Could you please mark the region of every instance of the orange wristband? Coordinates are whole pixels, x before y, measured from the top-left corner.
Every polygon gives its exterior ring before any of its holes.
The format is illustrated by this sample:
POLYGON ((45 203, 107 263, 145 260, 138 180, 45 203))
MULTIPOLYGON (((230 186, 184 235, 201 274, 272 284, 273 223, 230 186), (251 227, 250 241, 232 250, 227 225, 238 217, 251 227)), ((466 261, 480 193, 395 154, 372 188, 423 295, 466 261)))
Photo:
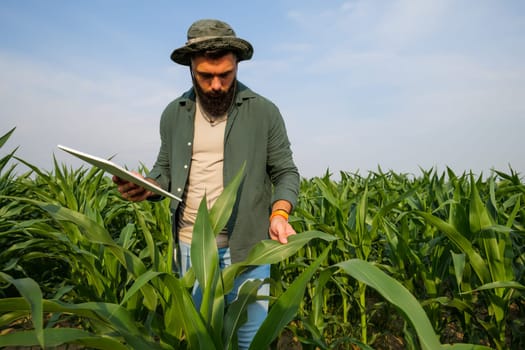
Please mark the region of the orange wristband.
POLYGON ((274 211, 273 211, 269 219, 270 221, 276 216, 280 216, 284 218, 288 221, 289 216, 288 212, 283 209, 278 209, 274 211))

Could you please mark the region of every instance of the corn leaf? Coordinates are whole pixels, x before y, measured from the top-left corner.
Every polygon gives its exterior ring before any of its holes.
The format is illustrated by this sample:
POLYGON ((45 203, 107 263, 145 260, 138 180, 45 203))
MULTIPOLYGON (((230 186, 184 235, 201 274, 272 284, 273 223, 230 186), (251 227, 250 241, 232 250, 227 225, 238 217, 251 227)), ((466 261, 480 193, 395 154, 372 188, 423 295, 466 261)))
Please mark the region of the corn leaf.
MULTIPOLYGON (((150 270, 143 274, 138 277, 133 284, 126 292, 125 296, 123 298, 120 303, 120 305, 124 305, 129 299, 144 287, 148 282, 162 274, 164 273, 162 272, 152 271, 150 270)), ((150 291, 148 288, 148 292, 150 291)))
POLYGON ((175 325, 182 325, 189 344, 189 348, 196 349, 215 349, 216 347, 212 338, 201 315, 197 310, 194 304, 191 296, 180 280, 170 275, 163 276, 164 284, 172 291, 170 303, 172 304, 167 313, 166 320, 168 327, 175 325))
POLYGON ((258 243, 250 252, 247 258, 244 262, 247 265, 256 265, 271 264, 279 262, 292 255, 309 242, 314 239, 321 239, 327 242, 331 242, 338 239, 332 235, 319 231, 306 231, 308 232, 299 233, 288 237, 288 243, 282 244, 274 240, 265 240, 258 243))
POLYGON ((5 144, 15 130, 17 128, 15 127, 13 128, 5 134, 0 137, 0 147, 1 147, 5 144))
POLYGON ((259 287, 263 284, 263 280, 249 280, 244 283, 240 289, 236 300, 230 304, 224 318, 223 339, 225 348, 227 348, 233 343, 236 333, 240 326, 246 322, 247 318, 247 306, 257 300, 257 294, 259 287))
MULTIPOLYGON (((46 346, 51 347, 55 347, 66 344, 74 344, 86 346, 90 348, 113 350, 129 350, 129 348, 118 340, 105 336, 97 336, 81 329, 63 328, 52 328, 50 329, 44 329, 44 334, 46 342, 46 346)), ((14 333, 3 335, 0 339, 0 347, 9 346, 21 346, 28 347, 42 345, 37 341, 36 331, 18 331, 14 333)))
POLYGON ((242 262, 233 264, 223 269, 222 274, 224 285, 224 289, 226 293, 233 288, 234 278, 247 266, 254 265, 275 264, 291 256, 313 239, 321 239, 327 242, 331 242, 339 239, 332 235, 319 231, 308 231, 300 233, 288 237, 288 243, 284 244, 274 240, 264 240, 255 245, 250 252, 247 258, 242 262))
POLYGON ((485 284, 471 291, 465 292, 464 294, 472 293, 472 292, 485 290, 500 289, 508 289, 525 290, 525 285, 522 284, 516 281, 499 281, 497 282, 493 282, 485 284))
POLYGON ((327 247, 305 271, 301 273, 281 296, 273 304, 266 318, 263 322, 256 334, 250 346, 250 350, 267 349, 271 343, 297 314, 305 292, 306 286, 318 269, 321 264, 325 261, 330 251, 330 247, 327 247))
MULTIPOLYGON (((109 303, 97 302, 90 302, 78 304, 69 304, 58 301, 42 299, 44 312, 59 313, 70 313, 82 317, 90 318, 92 322, 99 323, 105 327, 117 331, 125 340, 129 345, 136 349, 160 349, 159 345, 155 343, 145 331, 140 324, 136 323, 129 311, 118 305, 109 303)), ((30 306, 24 298, 5 298, 0 300, 0 311, 30 311, 30 306)))
POLYGON ((12 284, 16 287, 20 294, 30 306, 35 338, 41 347, 45 349, 45 340, 43 330, 43 318, 42 293, 40 288, 36 282, 32 279, 28 278, 15 279, 8 275, 0 271, 0 278, 12 284))
POLYGON ((243 163, 243 165, 233 179, 223 190, 220 196, 219 196, 210 210, 209 214, 213 229, 214 234, 217 235, 226 225, 231 215, 237 196, 237 192, 244 175, 246 163, 243 163))
POLYGON ((203 298, 201 308, 201 312, 207 322, 211 322, 213 306, 213 298, 219 274, 219 261, 217 245, 208 213, 206 196, 204 196, 200 204, 193 230, 191 248, 191 265, 201 289, 203 292, 203 298))
POLYGON ((416 212, 421 216, 429 223, 437 227, 441 231, 464 253, 469 257, 469 261, 478 277, 482 283, 490 281, 490 273, 486 262, 474 248, 471 242, 467 238, 457 231, 455 227, 450 224, 431 214, 426 212, 416 212))
POLYGON ((441 347, 437 336, 425 312, 415 297, 402 285, 397 281, 370 263, 359 259, 351 259, 334 265, 342 269, 343 271, 359 281, 364 283, 378 291, 385 299, 400 309, 416 331, 423 349, 433 350, 441 347))

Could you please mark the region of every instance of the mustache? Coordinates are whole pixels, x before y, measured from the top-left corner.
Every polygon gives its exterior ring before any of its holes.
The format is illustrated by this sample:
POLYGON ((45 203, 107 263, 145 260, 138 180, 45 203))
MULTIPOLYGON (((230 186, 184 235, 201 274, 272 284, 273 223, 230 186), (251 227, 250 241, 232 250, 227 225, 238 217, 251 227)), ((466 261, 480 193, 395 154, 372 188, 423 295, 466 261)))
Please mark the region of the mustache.
POLYGON ((199 98, 202 108, 210 115, 215 117, 219 117, 227 113, 233 101, 235 94, 237 81, 234 81, 230 87, 225 91, 216 91, 204 92, 200 86, 197 81, 194 80, 194 87, 199 98))
POLYGON ((211 91, 207 93, 206 93, 202 91, 200 92, 205 95, 210 99, 221 99, 228 95, 229 90, 227 91, 211 91))

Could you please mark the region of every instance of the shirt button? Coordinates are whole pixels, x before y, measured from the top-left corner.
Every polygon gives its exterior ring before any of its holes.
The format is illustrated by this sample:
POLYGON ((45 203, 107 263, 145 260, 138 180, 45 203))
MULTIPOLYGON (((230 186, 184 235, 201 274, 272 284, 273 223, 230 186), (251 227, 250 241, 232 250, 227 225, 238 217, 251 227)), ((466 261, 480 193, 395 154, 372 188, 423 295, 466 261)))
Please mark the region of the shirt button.
POLYGON ((184 169, 187 169, 188 167, 188 165, 184 165, 184 169))
POLYGON ((186 145, 191 146, 191 142, 187 142, 189 143, 186 145))
POLYGON ((178 188, 177 191, 180 192, 181 192, 181 188, 178 188))

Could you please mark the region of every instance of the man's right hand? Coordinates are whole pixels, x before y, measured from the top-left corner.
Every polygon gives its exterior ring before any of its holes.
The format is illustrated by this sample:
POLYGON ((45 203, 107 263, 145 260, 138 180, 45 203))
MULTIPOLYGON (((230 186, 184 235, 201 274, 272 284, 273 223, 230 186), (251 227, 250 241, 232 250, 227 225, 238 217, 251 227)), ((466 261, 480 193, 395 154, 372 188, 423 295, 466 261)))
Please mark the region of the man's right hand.
MULTIPOLYGON (((155 194, 148 190, 147 190, 142 187, 131 182, 120 178, 116 176, 112 176, 112 181, 118 186, 118 190, 121 194, 123 198, 133 202, 138 202, 146 199, 155 194)), ((150 182, 158 186, 158 184, 153 180, 149 178, 145 180, 150 182)), ((133 172, 133 174, 144 179, 144 178, 140 173, 133 172)))

